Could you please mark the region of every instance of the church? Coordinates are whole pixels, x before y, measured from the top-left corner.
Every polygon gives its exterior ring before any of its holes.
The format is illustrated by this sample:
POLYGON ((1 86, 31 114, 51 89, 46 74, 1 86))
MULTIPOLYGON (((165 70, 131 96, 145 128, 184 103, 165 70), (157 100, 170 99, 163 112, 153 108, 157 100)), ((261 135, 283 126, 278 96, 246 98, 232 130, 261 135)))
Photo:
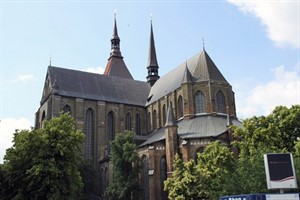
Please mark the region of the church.
POLYGON ((142 191, 140 200, 167 200, 167 193, 163 191, 163 182, 172 174, 174 156, 178 153, 184 161, 196 158, 197 153, 201 153, 206 145, 213 141, 218 141, 225 145, 229 145, 231 138, 231 134, 228 128, 231 124, 241 126, 241 122, 236 117, 235 97, 231 86, 219 70, 204 48, 197 54, 183 62, 161 77, 159 75, 159 67, 156 53, 152 21, 150 25, 150 35, 148 63, 145 67, 146 82, 134 80, 123 59, 120 47, 120 40, 117 29, 117 24, 115 15, 111 43, 111 50, 105 70, 103 74, 91 73, 58 67, 50 65, 47 70, 42 96, 35 120, 35 128, 43 128, 43 120, 48 120, 59 115, 60 112, 69 112, 76 122, 76 128, 82 130, 85 135, 85 139, 82 150, 83 156, 99 168, 101 175, 100 195, 104 196, 104 192, 112 178, 112 164, 110 160, 110 143, 117 135, 129 130, 135 132, 135 140, 138 147, 137 151, 143 164, 140 179, 142 191))

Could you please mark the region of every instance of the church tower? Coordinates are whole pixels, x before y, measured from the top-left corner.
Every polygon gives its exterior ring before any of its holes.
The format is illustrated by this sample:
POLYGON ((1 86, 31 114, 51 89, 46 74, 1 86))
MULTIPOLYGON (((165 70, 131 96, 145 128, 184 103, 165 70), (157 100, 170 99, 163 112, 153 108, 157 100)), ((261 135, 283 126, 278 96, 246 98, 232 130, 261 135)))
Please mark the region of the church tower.
POLYGON ((113 34, 111 40, 111 50, 109 59, 103 74, 105 75, 114 76, 120 77, 128 79, 133 79, 133 78, 126 65, 121 54, 120 47, 120 39, 118 35, 116 18, 116 14, 114 14, 114 23, 113 34))
POLYGON ((160 78, 158 74, 158 68, 159 68, 157 60, 155 46, 153 33, 152 20, 151 21, 150 40, 149 49, 148 64, 147 68, 148 72, 147 81, 150 85, 152 87, 159 78, 160 78))

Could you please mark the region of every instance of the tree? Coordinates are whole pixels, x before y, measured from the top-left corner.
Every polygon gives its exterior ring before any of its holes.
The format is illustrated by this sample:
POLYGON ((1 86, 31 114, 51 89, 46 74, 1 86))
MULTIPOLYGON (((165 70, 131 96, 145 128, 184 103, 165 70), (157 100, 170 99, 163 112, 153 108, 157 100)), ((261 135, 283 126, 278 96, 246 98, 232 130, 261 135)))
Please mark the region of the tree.
POLYGON ((44 122, 44 128, 40 129, 16 131, 14 135, 13 146, 7 150, 4 159, 3 171, 4 169, 4 180, 8 184, 1 189, 1 194, 5 194, 0 199, 50 199, 75 199, 82 186, 82 182, 78 166, 81 159, 80 150, 84 137, 83 133, 75 129, 75 123, 73 118, 67 114, 61 114, 60 116, 44 122))
POLYGON ((134 139, 134 132, 127 131, 123 134, 118 134, 115 140, 111 142, 111 147, 112 153, 111 157, 113 165, 113 178, 112 183, 109 185, 107 193, 115 199, 122 200, 126 200, 134 198, 139 189, 139 181, 138 177, 139 169, 138 163, 139 161, 139 157, 136 151, 136 145, 134 139))
POLYGON ((228 147, 223 145, 218 142, 213 142, 205 148, 204 152, 198 154, 197 163, 193 160, 187 162, 183 162, 178 155, 175 157, 174 168, 175 169, 171 177, 166 180, 164 188, 169 194, 169 199, 174 200, 199 199, 218 199, 219 196, 230 193, 231 186, 230 188, 227 180, 230 180, 231 176, 235 169, 235 162, 233 154, 228 147))
POLYGON ((295 142, 300 136, 300 105, 296 105, 289 108, 282 106, 276 107, 270 115, 257 117, 255 116, 251 118, 244 120, 243 124, 244 128, 232 127, 235 139, 237 140, 232 143, 239 150, 239 157, 237 161, 237 170, 234 175, 239 186, 235 192, 236 193, 253 193, 266 192, 267 188, 265 176, 263 156, 266 153, 273 153, 290 152, 297 155, 297 144, 296 146, 296 150, 294 150, 295 142))
POLYGON ((208 199, 218 199, 220 196, 230 194, 232 191, 232 182, 235 182, 230 180, 232 179, 232 175, 235 171, 235 160, 232 152, 226 145, 222 144, 217 141, 211 143, 205 148, 203 153, 198 153, 197 163, 196 168, 200 171, 204 172, 209 175, 206 181, 205 188, 203 188, 203 192, 206 191, 207 193, 208 199))

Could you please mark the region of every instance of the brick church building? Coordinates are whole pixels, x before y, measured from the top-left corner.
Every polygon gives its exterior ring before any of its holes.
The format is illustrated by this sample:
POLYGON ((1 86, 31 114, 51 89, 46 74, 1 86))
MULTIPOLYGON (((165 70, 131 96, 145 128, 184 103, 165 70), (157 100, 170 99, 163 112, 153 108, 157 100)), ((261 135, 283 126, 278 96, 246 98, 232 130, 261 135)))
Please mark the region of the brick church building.
POLYGON ((177 152, 185 162, 196 157, 197 153, 203 151, 204 147, 211 142, 217 140, 226 145, 230 143, 230 133, 227 128, 232 124, 240 126, 241 122, 236 117, 236 111, 234 93, 231 86, 219 70, 203 47, 202 51, 185 61, 163 76, 159 77, 159 67, 155 47, 152 22, 150 28, 150 36, 148 66, 145 66, 146 81, 140 81, 134 80, 123 59, 120 49, 120 40, 117 30, 116 17, 114 23, 110 55, 105 70, 103 74, 90 73, 48 65, 40 106, 36 113, 35 128, 42 128, 44 120, 48 120, 59 115, 61 111, 69 112, 75 120, 77 129, 82 129, 86 137, 83 147, 83 156, 99 167, 101 175, 101 189, 99 193, 103 194, 112 177, 112 164, 110 160, 110 141, 114 140, 115 136, 128 130, 135 131, 135 139, 138 146, 137 151, 141 158, 143 165, 141 173, 142 200, 167 200, 167 194, 163 190, 163 182, 173 171, 172 165, 174 156, 177 152))

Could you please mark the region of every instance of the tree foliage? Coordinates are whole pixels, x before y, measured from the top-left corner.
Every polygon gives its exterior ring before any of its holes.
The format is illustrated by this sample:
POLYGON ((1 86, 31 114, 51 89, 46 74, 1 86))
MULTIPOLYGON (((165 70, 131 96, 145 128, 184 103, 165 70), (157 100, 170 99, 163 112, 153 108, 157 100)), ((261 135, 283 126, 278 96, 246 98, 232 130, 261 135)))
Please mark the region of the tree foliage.
POLYGON ((185 163, 180 160, 178 156, 175 159, 175 170, 172 176, 165 181, 165 188, 169 193, 169 199, 173 200, 182 199, 218 199, 218 196, 248 193, 260 193, 267 192, 267 187, 266 180, 263 157, 265 153, 275 153, 289 152, 293 153, 296 172, 300 177, 300 105, 295 105, 290 108, 282 106, 277 106, 270 115, 250 118, 243 121, 243 128, 235 127, 231 127, 235 140, 231 143, 231 148, 238 150, 238 157, 235 158, 229 148, 216 142, 211 143, 205 148, 204 152, 198 155, 197 164, 192 160, 185 163))
POLYGON ((139 157, 136 151, 136 145, 134 139, 134 132, 127 131, 123 134, 118 134, 115 140, 111 143, 111 147, 112 153, 111 157, 113 165, 113 178, 112 182, 109 186, 107 191, 109 195, 113 197, 113 199, 124 200, 128 200, 134 198, 134 197, 138 191, 139 185, 138 177, 139 169, 138 163, 139 161, 139 157))
POLYGON ((75 124, 73 118, 67 114, 61 114, 60 116, 49 121, 44 121, 44 128, 40 129, 16 131, 14 134, 13 146, 6 151, 3 168, 4 174, 4 180, 5 184, 1 186, 1 199, 49 199, 74 199, 82 187, 82 182, 78 166, 80 159, 80 150, 84 137, 83 133, 75 129, 75 124))

